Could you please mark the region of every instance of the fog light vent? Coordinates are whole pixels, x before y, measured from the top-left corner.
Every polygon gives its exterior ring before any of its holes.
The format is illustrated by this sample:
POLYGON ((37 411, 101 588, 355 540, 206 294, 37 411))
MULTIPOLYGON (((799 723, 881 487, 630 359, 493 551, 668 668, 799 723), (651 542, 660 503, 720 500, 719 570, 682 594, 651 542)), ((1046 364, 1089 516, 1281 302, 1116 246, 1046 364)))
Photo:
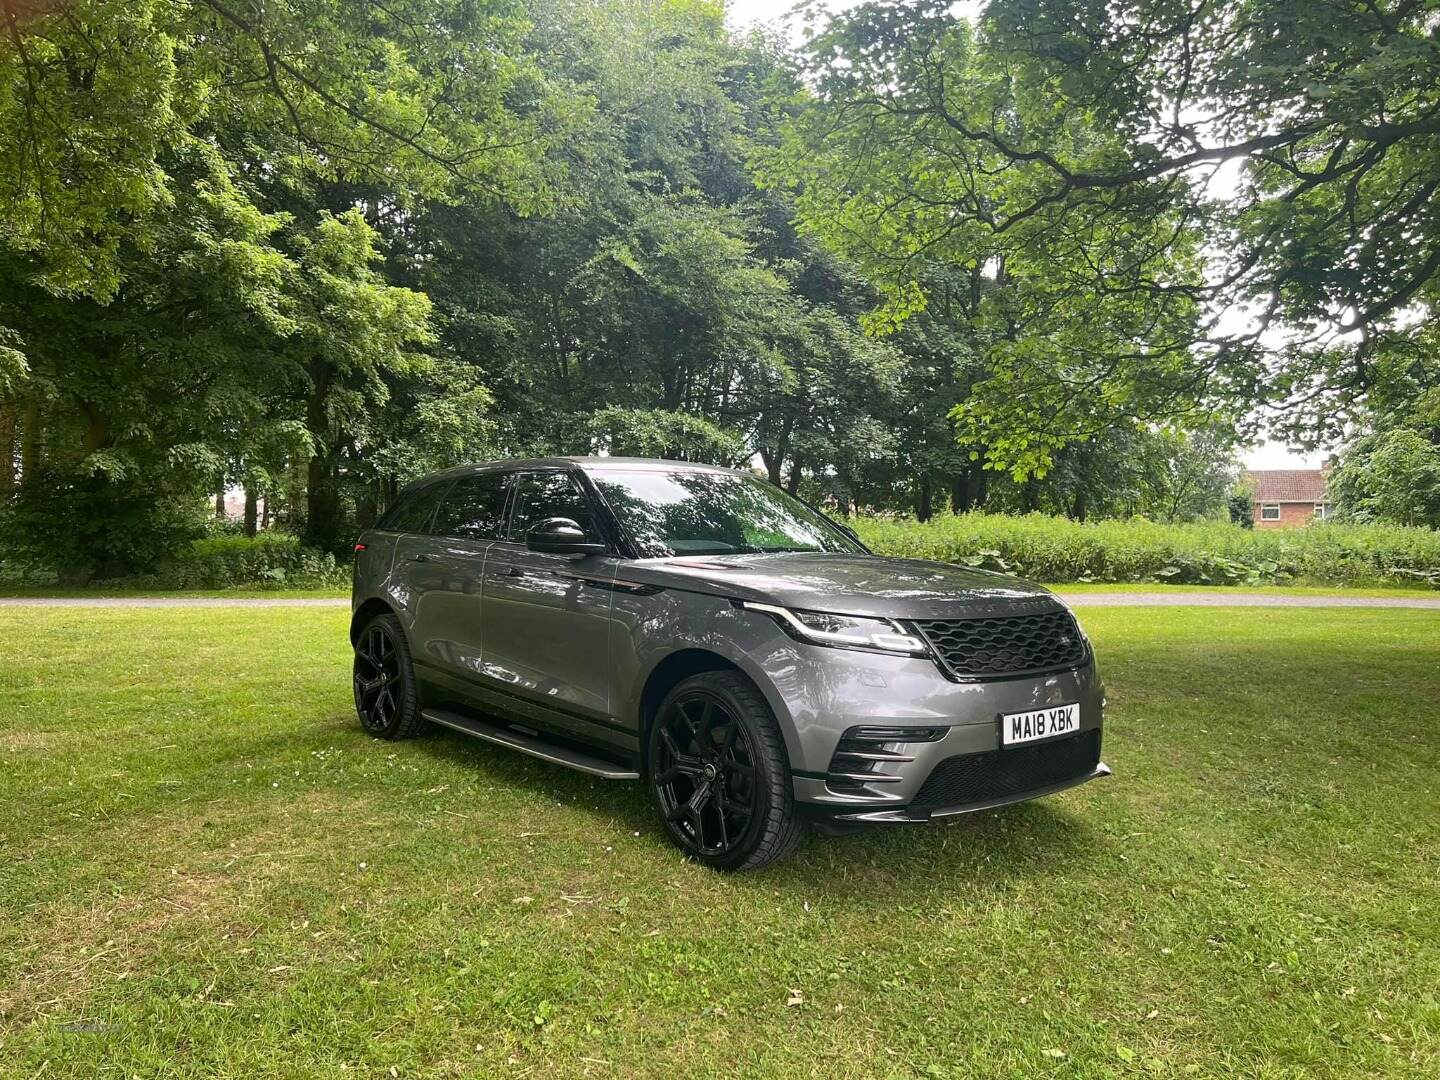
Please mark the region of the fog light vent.
POLYGON ((893 726, 861 726, 848 729, 839 742, 833 755, 827 775, 827 786, 840 794, 864 794, 867 786, 899 783, 904 778, 889 771, 887 767, 912 762, 915 755, 905 752, 906 743, 929 742, 942 738, 948 729, 943 727, 893 726))

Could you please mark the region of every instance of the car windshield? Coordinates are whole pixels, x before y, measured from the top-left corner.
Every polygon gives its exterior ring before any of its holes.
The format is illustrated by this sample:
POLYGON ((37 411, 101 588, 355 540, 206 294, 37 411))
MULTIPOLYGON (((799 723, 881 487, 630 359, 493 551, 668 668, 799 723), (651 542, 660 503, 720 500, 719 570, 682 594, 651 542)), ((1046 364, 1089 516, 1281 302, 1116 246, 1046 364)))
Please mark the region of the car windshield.
POLYGON ((623 469, 596 469, 591 475, 624 528, 634 540, 642 557, 795 551, 857 552, 863 550, 830 522, 791 495, 758 478, 726 473, 687 470, 623 469))

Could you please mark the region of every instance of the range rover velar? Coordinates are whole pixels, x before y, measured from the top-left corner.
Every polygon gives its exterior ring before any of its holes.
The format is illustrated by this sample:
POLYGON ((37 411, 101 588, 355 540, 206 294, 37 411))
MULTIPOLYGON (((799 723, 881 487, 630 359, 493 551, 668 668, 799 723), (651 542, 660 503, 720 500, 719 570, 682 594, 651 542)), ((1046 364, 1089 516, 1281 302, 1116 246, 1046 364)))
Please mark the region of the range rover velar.
POLYGON ((356 545, 352 623, 354 700, 363 726, 375 736, 398 739, 433 723, 602 777, 643 781, 671 839, 683 850, 719 870, 757 867, 792 850, 809 822, 831 830, 868 822, 916 822, 1030 799, 1108 774, 1100 755, 1103 692, 1089 643, 1068 607, 1047 590, 1013 578, 949 564, 875 556, 843 525, 752 473, 680 462, 614 458, 553 458, 464 466, 410 484, 356 545))

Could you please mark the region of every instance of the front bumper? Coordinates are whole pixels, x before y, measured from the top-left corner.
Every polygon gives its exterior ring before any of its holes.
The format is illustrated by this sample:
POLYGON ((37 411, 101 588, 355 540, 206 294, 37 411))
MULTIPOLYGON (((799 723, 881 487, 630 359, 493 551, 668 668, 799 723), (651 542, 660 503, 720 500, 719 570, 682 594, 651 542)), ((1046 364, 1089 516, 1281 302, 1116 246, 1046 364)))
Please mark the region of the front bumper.
POLYGON ((792 644, 765 666, 786 707, 795 799, 808 818, 844 822, 923 821, 1031 799, 1110 774, 1099 756, 1104 694, 1092 657, 1073 669, 1036 676, 968 682, 951 681, 929 660, 792 644), (1080 705, 1080 726, 1076 734, 1002 750, 1000 715, 1073 703, 1080 705), (856 732, 888 727, 920 729, 921 735, 888 741, 854 742, 856 732))
POLYGON ((827 815, 832 821, 864 823, 922 823, 938 818, 956 816, 995 808, 1053 794, 1112 774, 1110 767, 1101 760, 1089 772, 1055 783, 1034 789, 952 806, 926 807, 908 807, 899 809, 862 811, 827 815))

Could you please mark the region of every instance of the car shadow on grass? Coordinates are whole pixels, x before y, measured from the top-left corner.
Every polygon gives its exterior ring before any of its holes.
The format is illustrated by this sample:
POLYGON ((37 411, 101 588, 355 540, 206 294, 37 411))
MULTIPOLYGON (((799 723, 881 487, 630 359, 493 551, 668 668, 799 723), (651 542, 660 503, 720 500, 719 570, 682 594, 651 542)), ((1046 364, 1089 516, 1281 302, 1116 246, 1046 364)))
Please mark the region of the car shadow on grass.
MULTIPOLYGON (((781 889, 799 896, 814 896, 818 886, 830 898, 847 898, 857 902, 893 903, 896 882, 905 881, 909 901, 1002 894, 1025 881, 1049 877, 1105 851, 1105 837, 1082 814, 1065 805, 1065 795, 921 824, 873 825, 841 837, 812 834, 791 857, 757 871, 723 878, 742 891, 781 889)), ((623 828, 653 841, 657 859, 669 860, 671 845, 642 784, 601 780, 460 735, 431 727, 421 741, 425 753, 449 764, 483 773, 486 780, 534 795, 592 819, 598 829, 623 828)))

